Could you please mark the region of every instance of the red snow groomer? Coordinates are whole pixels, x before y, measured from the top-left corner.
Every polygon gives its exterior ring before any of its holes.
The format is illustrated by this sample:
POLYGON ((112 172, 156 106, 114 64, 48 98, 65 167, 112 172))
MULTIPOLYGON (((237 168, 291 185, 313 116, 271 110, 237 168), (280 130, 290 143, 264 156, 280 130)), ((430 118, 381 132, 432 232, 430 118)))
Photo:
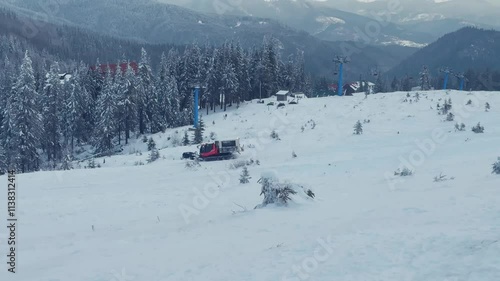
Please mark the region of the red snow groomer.
POLYGON ((226 160, 235 158, 235 153, 240 153, 241 149, 239 139, 234 140, 216 141, 212 143, 205 143, 201 145, 199 155, 200 160, 205 161, 226 160))

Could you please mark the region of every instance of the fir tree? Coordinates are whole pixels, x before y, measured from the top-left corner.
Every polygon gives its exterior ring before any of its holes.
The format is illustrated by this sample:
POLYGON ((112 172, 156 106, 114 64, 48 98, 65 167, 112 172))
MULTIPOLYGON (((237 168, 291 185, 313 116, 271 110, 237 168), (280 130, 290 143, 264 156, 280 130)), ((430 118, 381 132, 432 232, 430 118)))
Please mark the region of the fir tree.
POLYGON ((362 123, 358 120, 354 127, 354 133, 355 135, 359 135, 363 133, 362 123))
POLYGON ((182 143, 184 146, 188 146, 190 143, 188 132, 189 131, 185 131, 184 133, 184 137, 183 138, 182 143))
POLYGON ((160 154, 158 149, 155 146, 150 152, 149 156, 148 157, 147 162, 150 163, 154 162, 160 158, 160 154))
POLYGON ((61 170, 69 170, 73 169, 72 158, 69 152, 67 150, 64 154, 63 159, 61 165, 61 170))
POLYGON ((250 175, 249 174, 248 168, 245 166, 243 169, 239 180, 241 184, 245 184, 249 183, 249 179, 251 179, 250 175))
POLYGON ((62 159, 62 143, 63 138, 62 131, 62 121, 60 111, 64 110, 62 97, 63 91, 60 79, 60 71, 58 63, 54 63, 50 68, 50 70, 47 74, 47 79, 45 83, 43 101, 43 107, 42 111, 43 115, 44 131, 45 135, 44 142, 44 146, 47 153, 48 161, 53 161, 52 168, 55 168, 56 164, 62 159))
POLYGON ((117 124, 115 116, 117 112, 116 97, 116 88, 110 71, 108 71, 104 87, 98 101, 98 109, 97 111, 99 115, 98 120, 99 120, 94 135, 94 145, 97 152, 110 154, 114 146, 113 141, 117 131, 117 124))
POLYGON ((40 164, 40 156, 38 150, 42 136, 42 124, 41 115, 37 106, 37 101, 39 101, 39 96, 36 90, 36 83, 31 59, 26 51, 21 67, 19 75, 13 87, 13 94, 10 98, 9 106, 7 109, 7 114, 10 122, 8 130, 10 131, 12 139, 6 141, 11 146, 7 149, 15 151, 13 159, 10 159, 11 166, 22 172, 38 171, 40 164))
POLYGON ((430 82, 430 77, 428 68, 424 65, 421 72, 420 73, 420 83, 421 89, 422 91, 426 91, 431 89, 430 82))
POLYGON ((205 130, 205 126, 202 118, 200 117, 198 125, 195 130, 194 135, 193 144, 201 144, 203 141, 203 134, 205 130))
POLYGON ((147 145, 148 151, 152 151, 152 150, 156 149, 156 144, 153 138, 151 138, 153 137, 149 138, 147 145))

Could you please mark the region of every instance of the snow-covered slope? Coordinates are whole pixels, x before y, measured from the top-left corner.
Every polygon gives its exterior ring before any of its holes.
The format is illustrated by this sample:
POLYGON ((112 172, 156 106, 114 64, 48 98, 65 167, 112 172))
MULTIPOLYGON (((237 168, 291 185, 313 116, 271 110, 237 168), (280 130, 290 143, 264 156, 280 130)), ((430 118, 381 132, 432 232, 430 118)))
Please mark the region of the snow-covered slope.
MULTIPOLYGON (((500 280, 500 176, 491 174, 492 165, 500 154, 500 92, 465 93, 436 91, 420 93, 420 101, 416 101, 415 93, 394 93, 369 96, 315 98, 279 109, 252 102, 228 112, 202 116, 207 125, 206 134, 213 132, 221 139, 240 137, 245 149, 236 161, 202 163, 199 168, 186 168, 185 161, 179 159, 182 152, 197 149, 193 147, 172 147, 171 139, 181 139, 184 130, 178 129, 154 136, 163 158, 152 164, 137 166, 133 164, 147 158, 146 145, 139 140, 127 147, 123 155, 98 160, 103 169, 79 169, 66 172, 43 172, 18 176, 19 195, 18 272, 14 277, 2 269, 0 280, 45 281, 127 281, 152 280, 156 281, 295 280, 336 281, 359 280, 409 281, 418 280, 500 280), (275 172, 280 179, 302 184, 316 192, 315 200, 298 199, 287 207, 270 207, 252 210, 261 200, 258 178, 264 172, 275 172), (467 125, 465 132, 454 131, 455 122, 444 122, 444 116, 436 114, 436 104, 452 98, 456 122, 467 125), (250 165, 251 184, 239 185, 240 169, 230 169, 232 162, 251 159, 260 160, 260 165, 250 165), (412 177, 394 177, 394 171, 405 165, 415 172, 412 177), (366 121, 363 135, 353 135, 353 126, 357 120, 366 121), (485 127, 485 134, 474 134, 470 129, 479 122, 485 127), (433 178, 442 174, 450 180, 435 183, 433 178), (277 130, 280 140, 270 139, 271 130, 277 130), (485 112, 485 102, 491 104, 491 111, 485 112), (472 105, 465 105, 470 98, 472 105)), ((0 193, 0 202, 6 202, 6 191, 0 193)), ((6 227, 1 227, 0 237, 6 238, 6 227)), ((0 181, 6 183, 5 175, 0 181)))

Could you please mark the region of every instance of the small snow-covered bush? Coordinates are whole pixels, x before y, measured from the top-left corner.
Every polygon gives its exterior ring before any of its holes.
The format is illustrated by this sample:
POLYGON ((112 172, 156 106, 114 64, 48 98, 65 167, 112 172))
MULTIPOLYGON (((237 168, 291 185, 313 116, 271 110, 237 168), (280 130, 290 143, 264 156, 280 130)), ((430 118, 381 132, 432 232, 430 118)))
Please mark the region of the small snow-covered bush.
POLYGON ((450 112, 450 113, 447 114, 446 121, 450 122, 454 121, 455 116, 454 114, 450 112))
POLYGON ((170 140, 173 147, 176 147, 182 145, 182 143, 178 135, 177 134, 173 136, 172 136, 170 140))
POLYGON ((210 135, 209 136, 212 141, 215 141, 217 138, 217 136, 215 132, 210 132, 210 135))
POLYGON ((292 201, 292 196, 297 195, 300 193, 308 198, 314 198, 315 196, 314 192, 309 189, 305 189, 303 186, 291 183, 280 183, 277 177, 272 173, 265 173, 258 181, 261 185, 261 191, 260 195, 264 196, 263 202, 255 207, 255 209, 265 207, 270 204, 274 204, 277 206, 287 206, 288 202, 292 201))
POLYGON ((404 177, 413 175, 413 171, 412 171, 409 169, 405 167, 406 168, 396 170, 394 174, 395 176, 399 176, 404 177))
POLYGON ((492 173, 495 174, 500 174, 500 157, 498 157, 498 161, 493 164, 493 169, 492 173))
POLYGON ((484 127, 480 125, 482 124, 478 123, 475 127, 472 128, 472 131, 475 133, 484 133, 484 127))
POLYGON ((458 131, 465 131, 466 126, 464 125, 466 124, 462 123, 459 125, 457 122, 455 125, 455 130, 458 131))
POLYGON ((270 135, 271 138, 276 140, 280 140, 279 135, 275 130, 273 130, 270 135))
POLYGON ((486 101, 485 107, 485 111, 488 112, 491 108, 490 104, 487 102, 486 101))
POLYGON ((247 164, 247 162, 243 160, 239 160, 232 162, 229 167, 231 169, 238 169, 242 167, 245 167, 247 164))
POLYGON ((189 160, 186 161, 185 167, 188 169, 196 169, 196 168, 201 166, 197 158, 196 159, 191 161, 189 160))
POLYGON ((297 158, 297 155, 294 150, 292 153, 292 158, 297 158))

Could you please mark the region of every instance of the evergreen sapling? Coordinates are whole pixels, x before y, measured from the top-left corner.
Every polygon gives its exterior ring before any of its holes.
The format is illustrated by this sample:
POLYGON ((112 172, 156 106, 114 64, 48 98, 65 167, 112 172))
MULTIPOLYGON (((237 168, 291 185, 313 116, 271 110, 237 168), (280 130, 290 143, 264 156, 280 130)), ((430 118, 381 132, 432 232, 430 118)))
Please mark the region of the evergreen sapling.
POLYGON ((250 175, 249 174, 248 168, 245 166, 243 169, 239 180, 241 184, 245 184, 249 183, 249 179, 251 179, 250 175))
POLYGON ((354 134, 357 135, 361 135, 363 132, 362 123, 358 120, 354 127, 354 134))

